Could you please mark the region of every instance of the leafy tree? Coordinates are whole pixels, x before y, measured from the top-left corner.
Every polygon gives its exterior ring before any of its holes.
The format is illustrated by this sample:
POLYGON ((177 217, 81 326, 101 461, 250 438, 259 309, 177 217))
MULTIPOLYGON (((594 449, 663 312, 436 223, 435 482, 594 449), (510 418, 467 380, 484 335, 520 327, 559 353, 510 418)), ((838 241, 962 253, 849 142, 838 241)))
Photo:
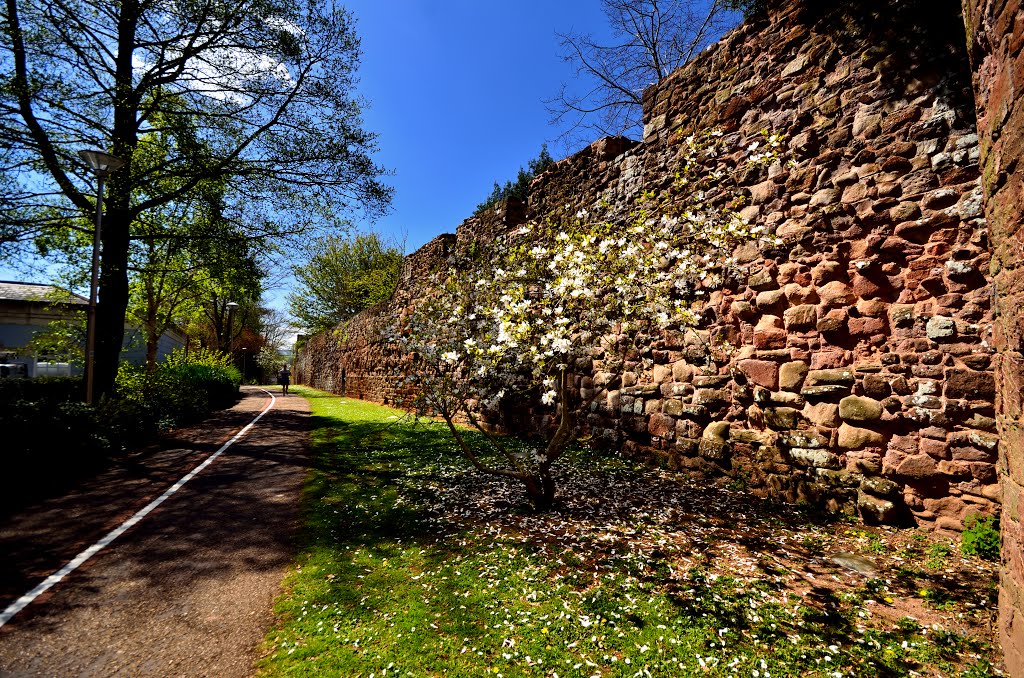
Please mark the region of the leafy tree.
POLYGON ((258 353, 255 359, 258 366, 265 380, 271 378, 280 368, 284 361, 278 351, 268 345, 263 347, 258 353))
MULTIPOLYGON (((197 311, 206 290, 217 281, 230 278, 230 271, 243 268, 256 271, 255 259, 258 254, 235 223, 224 217, 224 181, 207 180, 201 182, 177 200, 155 207, 137 218, 135 236, 130 245, 129 258, 130 297, 128 311, 130 316, 142 326, 145 338, 147 367, 151 372, 155 367, 159 337, 172 326, 183 325, 186 319, 197 311)), ((202 143, 198 130, 186 119, 179 119, 174 125, 142 135, 136 152, 137 164, 142 167, 164 162, 175 145, 202 143)), ((170 177, 158 182, 162 190, 172 190, 180 178, 170 177)))
POLYGON ((308 262, 294 270, 298 288, 288 296, 289 310, 298 323, 313 332, 325 331, 354 316, 364 309, 389 298, 396 287, 402 268, 403 254, 399 248, 385 243, 375 232, 350 237, 330 236, 311 243, 306 249, 308 262))
POLYGON ((749 19, 760 16, 766 13, 771 0, 726 0, 726 7, 729 9, 742 11, 745 19, 749 19))
POLYGON ((419 302, 412 313, 397 320, 392 337, 414 361, 408 379, 417 387, 413 404, 419 414, 437 416, 445 422, 463 455, 480 471, 521 482, 536 509, 551 507, 556 489, 552 467, 586 427, 586 414, 606 391, 616 390, 628 363, 641 364, 646 359, 636 347, 649 345, 657 333, 697 327, 702 296, 744 273, 731 257, 738 243, 757 240, 776 247, 782 240, 743 220, 730 208, 737 196, 734 180, 754 166, 777 162, 783 145, 779 136, 767 133, 757 141, 742 144, 715 131, 683 141, 686 152, 673 192, 659 202, 648 193, 625 226, 581 208, 574 217, 533 224, 500 236, 488 248, 488 265, 456 258, 432 280, 437 293, 419 302), (494 435, 482 419, 510 402, 528 400, 552 421, 544 441, 530 450, 518 449, 494 435), (461 420, 478 427, 490 446, 478 450, 456 424, 461 420), (593 387, 582 389, 580 367, 593 364, 593 387))
POLYGON ((202 345, 226 353, 232 353, 234 348, 241 346, 240 341, 247 333, 258 331, 262 289, 259 276, 252 271, 236 270, 228 280, 210 280, 206 282, 198 312, 193 317, 189 325, 189 335, 198 337, 202 345), (231 308, 230 303, 236 303, 237 307, 231 308))
POLYGON ((688 61, 719 38, 723 32, 739 23, 734 0, 600 0, 612 34, 609 43, 600 42, 590 34, 569 32, 557 34, 562 48, 562 58, 573 67, 574 77, 570 84, 564 83, 557 95, 545 101, 552 123, 567 130, 559 137, 568 144, 598 136, 616 135, 639 136, 642 130, 642 94, 646 87, 657 82, 688 61))
MULTIPOLYGON (((222 279, 230 279, 238 268, 254 274, 258 272, 258 266, 245 241, 234 238, 204 242, 151 239, 142 240, 133 244, 130 266, 132 283, 128 315, 142 326, 145 339, 147 365, 152 369, 155 365, 159 338, 171 327, 183 327, 203 309, 211 289, 217 289, 222 279)), ((243 318, 235 318, 237 325, 232 326, 232 334, 239 335, 245 327, 243 318)), ((242 293, 239 298, 247 298, 249 293, 242 293)), ((218 344, 223 350, 227 346, 218 344)))
POLYGON ((46 299, 51 303, 46 309, 59 312, 61 317, 50 322, 40 331, 34 334, 26 347, 33 355, 61 362, 68 362, 80 365, 84 364, 84 348, 86 341, 86 312, 80 304, 69 304, 74 295, 64 290, 54 290, 46 299))
POLYGON ((323 0, 299 3, 270 0, 210 1, 173 3, 133 0, 111 3, 96 0, 6 0, 0 18, 0 161, 2 239, 25 242, 68 223, 53 214, 93 217, 95 179, 76 157, 83 146, 102 145, 127 164, 108 178, 97 325, 96 395, 112 392, 130 292, 128 278, 130 243, 140 236, 140 217, 189 195, 205 182, 220 182, 225 201, 222 213, 249 241, 294 236, 331 224, 335 212, 360 206, 374 214, 384 210, 391 191, 378 181, 382 170, 371 159, 376 137, 362 129, 360 100, 353 95, 360 50, 351 15, 323 0), (139 150, 144 135, 165 131, 176 141, 157 162, 145 162, 139 150))
POLYGON ((474 214, 478 214, 501 201, 513 197, 525 202, 529 195, 529 186, 534 178, 545 171, 555 163, 548 150, 547 145, 543 144, 537 157, 528 161, 526 170, 520 166, 515 182, 509 180, 502 186, 495 182, 491 194, 481 203, 477 207, 474 214))

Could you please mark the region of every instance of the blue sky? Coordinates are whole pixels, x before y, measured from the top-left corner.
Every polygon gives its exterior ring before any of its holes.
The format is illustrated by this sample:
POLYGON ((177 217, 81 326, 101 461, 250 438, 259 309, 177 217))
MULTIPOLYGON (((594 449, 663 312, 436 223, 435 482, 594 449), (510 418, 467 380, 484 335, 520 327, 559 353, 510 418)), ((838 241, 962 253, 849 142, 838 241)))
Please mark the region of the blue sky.
MULTIPOLYGON (((482 0, 349 0, 343 4, 353 13, 363 48, 359 91, 370 103, 364 114, 364 127, 379 134, 377 162, 395 173, 387 181, 396 189, 390 214, 374 223, 361 222, 357 225, 403 240, 409 253, 443 232, 452 232, 489 193, 495 181, 505 182, 538 153, 542 144, 557 137, 560 131, 550 126, 543 100, 557 93, 562 82, 572 80, 573 69, 561 59, 557 32, 589 32, 600 38, 609 33, 599 0, 517 0, 511 3, 482 0)), ((285 287, 268 290, 268 304, 284 311, 285 287)), ((26 278, 0 265, 0 279, 26 278)), ((565 149, 551 143, 549 150, 556 159, 565 156, 565 149)), ((32 278, 49 283, 43 270, 32 278)))
MULTIPOLYGON (((562 131, 551 126, 543 100, 558 93, 561 83, 572 81, 573 66, 564 62, 556 32, 592 33, 597 39, 610 34, 599 0, 522 0, 499 2, 492 0, 349 0, 344 4, 354 15, 363 50, 360 91, 371 103, 364 116, 366 129, 379 133, 379 163, 395 172, 389 183, 396 189, 391 214, 371 226, 380 233, 406 237, 406 252, 411 252, 441 233, 452 232, 491 191, 494 183, 514 179, 518 169, 539 153, 542 143, 554 140, 562 131)), ((549 144, 549 150, 557 160, 567 154, 560 144, 549 144)))
MULTIPOLYGON (((558 135, 541 100, 556 93, 572 71, 560 58, 555 30, 604 32, 604 18, 597 0, 564 1, 522 0, 512 3, 459 0, 441 2, 422 0, 352 0, 345 4, 355 16, 364 51, 360 90, 373 104, 365 113, 366 128, 380 134, 378 161, 396 173, 389 182, 396 188, 391 214, 374 225, 381 233, 407 235, 407 250, 411 252, 440 233, 452 232, 491 191, 494 181, 505 182, 540 151, 541 144, 558 135)), ((550 150, 558 158, 559 150, 552 146, 550 150)))

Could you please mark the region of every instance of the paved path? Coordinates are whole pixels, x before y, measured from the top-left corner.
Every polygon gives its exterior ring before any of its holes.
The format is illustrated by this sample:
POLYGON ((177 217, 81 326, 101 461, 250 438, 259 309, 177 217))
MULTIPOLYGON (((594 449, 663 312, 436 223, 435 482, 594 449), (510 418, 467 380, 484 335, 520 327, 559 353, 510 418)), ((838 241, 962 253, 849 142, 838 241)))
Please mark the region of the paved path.
MULTIPOLYGON (((0 628, 0 676, 249 676, 257 648, 272 620, 271 603, 295 551, 294 539, 298 528, 298 499, 305 472, 305 455, 308 438, 308 402, 296 396, 281 397, 279 387, 273 387, 278 401, 256 426, 149 515, 0 628)), ((85 484, 65 496, 33 507, 0 523, 0 610, 4 608, 165 491, 252 420, 271 400, 264 391, 248 386, 240 403, 201 425, 179 432, 160 449, 149 451, 85 484)))

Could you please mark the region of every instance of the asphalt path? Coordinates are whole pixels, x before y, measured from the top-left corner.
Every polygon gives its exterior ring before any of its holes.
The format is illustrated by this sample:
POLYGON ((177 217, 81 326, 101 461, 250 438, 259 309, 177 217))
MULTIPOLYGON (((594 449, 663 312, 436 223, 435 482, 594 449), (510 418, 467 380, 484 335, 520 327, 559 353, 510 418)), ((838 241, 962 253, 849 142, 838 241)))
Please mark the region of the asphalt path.
MULTIPOLYGON (((275 386, 276 403, 248 432, 155 509, 0 627, 0 676, 249 676, 262 639, 273 620, 271 605, 296 549, 299 495, 305 475, 309 425, 308 401, 294 395, 283 397, 275 386)), ((8 606, 153 501, 230 440, 271 402, 267 392, 246 386, 241 402, 198 426, 180 430, 158 447, 141 452, 63 496, 24 509, 0 522, 0 611, 8 606)))

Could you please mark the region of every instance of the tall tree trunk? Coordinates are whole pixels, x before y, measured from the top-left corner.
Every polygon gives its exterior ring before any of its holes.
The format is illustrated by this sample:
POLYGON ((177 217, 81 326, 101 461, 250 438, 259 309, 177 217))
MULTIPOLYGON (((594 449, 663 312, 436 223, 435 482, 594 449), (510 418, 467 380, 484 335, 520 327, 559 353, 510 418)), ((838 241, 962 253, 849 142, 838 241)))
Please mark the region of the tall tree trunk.
POLYGON ((140 12, 138 0, 123 0, 118 6, 117 45, 114 90, 112 143, 114 154, 125 162, 124 166, 110 175, 108 182, 110 197, 106 202, 109 206, 104 222, 102 240, 101 271, 96 321, 97 339, 94 385, 94 399, 113 394, 124 336, 124 326, 129 299, 128 264, 131 225, 135 215, 131 209, 131 189, 132 157, 138 141, 137 100, 133 85, 134 69, 133 56, 140 12))
POLYGON ((999 601, 999 634, 1009 676, 1024 678, 1024 325, 1020 310, 1024 300, 1024 184, 1018 164, 1024 152, 1024 95, 1018 75, 1024 71, 1024 54, 1021 50, 1020 28, 1024 9, 1023 0, 962 0, 968 45, 972 63, 986 216, 991 236, 994 315, 993 337, 996 350, 996 416, 1000 438, 999 463, 1002 497, 1002 546, 999 601))
POLYGON ((102 238, 102 250, 99 295, 96 318, 96 340, 94 394, 95 401, 113 393, 124 339, 124 326, 129 299, 128 266, 129 229, 131 218, 126 209, 111 209, 104 220, 102 238))
POLYGON ((159 337, 156 331, 156 323, 155 319, 148 319, 145 326, 146 340, 146 372, 151 373, 155 372, 159 343, 159 337))
MULTIPOLYGON (((155 371, 159 338, 158 323, 159 306, 151 277, 147 275, 144 282, 146 315, 144 321, 144 326, 146 337, 146 370, 149 375, 155 371)), ((152 243, 146 243, 150 251, 149 261, 155 261, 153 251, 154 247, 152 243)))

